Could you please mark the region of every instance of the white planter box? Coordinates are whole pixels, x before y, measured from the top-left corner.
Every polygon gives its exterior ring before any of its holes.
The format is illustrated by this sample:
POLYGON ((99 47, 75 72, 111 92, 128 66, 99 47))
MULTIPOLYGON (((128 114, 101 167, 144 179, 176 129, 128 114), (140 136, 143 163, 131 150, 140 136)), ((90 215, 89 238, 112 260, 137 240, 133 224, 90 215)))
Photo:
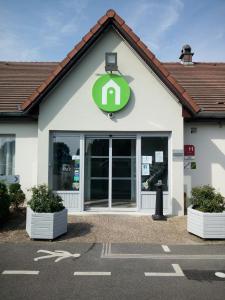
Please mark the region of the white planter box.
POLYGON ((206 239, 225 239, 225 212, 219 213, 207 213, 196 210, 191 207, 188 207, 187 216, 187 231, 206 239))
POLYGON ((39 213, 33 212, 33 210, 29 207, 27 207, 26 222, 26 230, 30 238, 37 239, 53 239, 67 232, 67 209, 64 209, 61 211, 53 213, 39 213))

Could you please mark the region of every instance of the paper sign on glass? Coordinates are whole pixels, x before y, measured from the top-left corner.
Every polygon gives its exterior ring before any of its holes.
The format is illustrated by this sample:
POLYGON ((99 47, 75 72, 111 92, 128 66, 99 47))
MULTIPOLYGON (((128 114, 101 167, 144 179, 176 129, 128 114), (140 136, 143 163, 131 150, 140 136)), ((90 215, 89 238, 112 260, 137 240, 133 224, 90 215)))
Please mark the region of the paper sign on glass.
POLYGON ((155 162, 162 163, 163 161, 163 151, 155 151, 155 162))
POLYGON ((142 163, 145 164, 152 164, 152 156, 142 156, 142 163))
POLYGON ((142 163, 142 175, 150 175, 150 171, 149 164, 144 163, 143 165, 142 163))

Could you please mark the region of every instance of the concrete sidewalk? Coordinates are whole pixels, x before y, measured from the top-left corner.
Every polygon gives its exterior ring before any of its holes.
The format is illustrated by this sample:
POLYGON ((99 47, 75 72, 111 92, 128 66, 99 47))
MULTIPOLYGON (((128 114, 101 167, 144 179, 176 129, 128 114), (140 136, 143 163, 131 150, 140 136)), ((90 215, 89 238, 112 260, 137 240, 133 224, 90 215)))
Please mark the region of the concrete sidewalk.
MULTIPOLYGON (((61 241, 85 243, 105 243, 109 242, 114 243, 140 243, 163 244, 215 244, 225 243, 225 240, 216 240, 212 241, 208 240, 203 240, 187 232, 186 227, 186 216, 178 217, 171 217, 166 221, 153 221, 151 216, 128 215, 124 215, 84 214, 85 215, 69 216, 68 233, 55 240, 56 242, 61 241)), ((0 229, 0 242, 31 242, 25 230, 25 210, 18 215, 10 217, 12 218, 0 229)))

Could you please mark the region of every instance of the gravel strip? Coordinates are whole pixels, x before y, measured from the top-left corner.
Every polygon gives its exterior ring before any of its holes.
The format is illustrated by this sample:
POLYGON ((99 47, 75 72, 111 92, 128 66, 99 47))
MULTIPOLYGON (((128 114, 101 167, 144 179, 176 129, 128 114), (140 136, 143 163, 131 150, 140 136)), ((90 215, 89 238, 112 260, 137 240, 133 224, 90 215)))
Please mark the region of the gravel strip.
MULTIPOLYGON (((187 232, 186 227, 187 216, 177 217, 171 217, 166 221, 153 221, 151 217, 152 216, 110 215, 95 214, 97 215, 89 215, 69 216, 68 233, 55 240, 56 241, 61 241, 89 243, 105 243, 109 242, 114 243, 134 243, 173 244, 216 244, 221 243, 225 244, 225 240, 216 240, 212 241, 208 240, 203 240, 187 232)), ((11 216, 10 220, 2 227, 0 229, 0 242, 31 242, 25 230, 25 212, 23 211, 16 215, 11 216)))

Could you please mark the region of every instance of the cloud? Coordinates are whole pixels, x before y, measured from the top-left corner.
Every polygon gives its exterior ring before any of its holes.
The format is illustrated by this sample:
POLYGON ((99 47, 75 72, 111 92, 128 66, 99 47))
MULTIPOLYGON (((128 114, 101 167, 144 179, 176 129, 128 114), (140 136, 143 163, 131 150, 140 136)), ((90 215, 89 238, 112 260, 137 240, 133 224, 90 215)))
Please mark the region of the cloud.
POLYGON ((162 16, 160 19, 160 21, 158 33, 159 36, 165 32, 178 21, 180 14, 181 11, 183 7, 183 3, 179 0, 173 0, 167 5, 159 8, 162 9, 162 16))
POLYGON ((56 8, 49 10, 43 14, 42 18, 42 22, 43 26, 42 31, 44 44, 50 46, 54 46, 60 44, 63 38, 67 36, 72 36, 76 34, 79 30, 82 25, 82 22, 86 19, 85 12, 88 5, 88 0, 84 0, 80 1, 76 0, 69 0, 65 1, 60 1, 58 6, 56 8))
POLYGON ((17 10, 1 8, 0 15, 0 60, 17 60, 21 61, 32 60, 46 60, 46 54, 58 50, 62 47, 62 42, 71 37, 74 37, 81 27, 83 22, 85 21, 86 15, 84 12, 87 7, 89 0, 84 0, 80 1, 76 0, 65 0, 67 1, 57 0, 54 5, 48 2, 37 10, 32 5, 29 7, 32 11, 29 17, 29 12, 22 17, 26 16, 26 19, 21 19, 20 12, 17 10), (32 13, 35 9, 35 14, 32 13))
POLYGON ((135 31, 139 32, 144 41, 148 44, 153 48, 158 49, 161 39, 170 28, 175 25, 178 21, 184 5, 181 0, 168 0, 164 1, 150 0, 143 0, 139 2, 136 2, 132 10, 133 14, 132 13, 127 17, 128 21, 134 29, 135 31))
POLYGON ((41 58, 40 48, 36 47, 32 47, 15 32, 5 29, 7 28, 1 27, 0 30, 0 60, 9 61, 18 61, 37 60, 41 58))

